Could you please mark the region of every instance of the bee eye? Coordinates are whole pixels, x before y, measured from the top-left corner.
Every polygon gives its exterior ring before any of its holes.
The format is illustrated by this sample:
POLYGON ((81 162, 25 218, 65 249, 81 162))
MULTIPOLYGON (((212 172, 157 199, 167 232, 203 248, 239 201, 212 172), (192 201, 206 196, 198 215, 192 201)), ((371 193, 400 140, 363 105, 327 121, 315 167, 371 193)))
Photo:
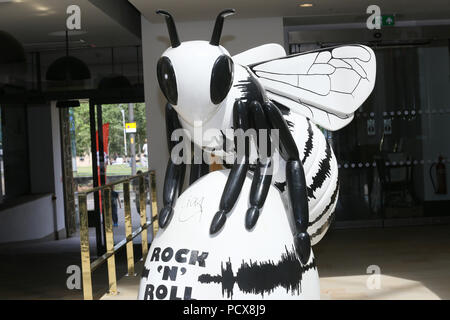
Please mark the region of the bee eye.
POLYGON ((210 94, 211 100, 214 104, 218 104, 224 100, 228 93, 231 87, 233 80, 233 62, 231 58, 225 55, 220 55, 215 62, 212 70, 210 88, 210 94))
POLYGON ((164 95, 169 102, 173 105, 177 104, 178 95, 177 90, 177 86, 175 74, 172 64, 169 58, 165 57, 161 57, 158 62, 157 67, 157 76, 160 87, 164 95))

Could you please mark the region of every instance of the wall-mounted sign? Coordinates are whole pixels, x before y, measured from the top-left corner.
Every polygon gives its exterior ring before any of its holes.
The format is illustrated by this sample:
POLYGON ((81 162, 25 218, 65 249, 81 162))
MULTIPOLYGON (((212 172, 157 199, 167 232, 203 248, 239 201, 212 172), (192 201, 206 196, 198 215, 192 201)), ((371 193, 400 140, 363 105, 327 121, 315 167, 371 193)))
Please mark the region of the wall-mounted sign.
POLYGON ((389 135, 392 134, 392 119, 388 118, 390 119, 384 119, 384 133, 385 135, 389 135))
POLYGON ((391 14, 389 15, 382 15, 382 26, 394 26, 395 24, 395 16, 391 14))
POLYGON ((130 123, 126 123, 125 128, 126 133, 136 133, 136 122, 132 122, 130 123))

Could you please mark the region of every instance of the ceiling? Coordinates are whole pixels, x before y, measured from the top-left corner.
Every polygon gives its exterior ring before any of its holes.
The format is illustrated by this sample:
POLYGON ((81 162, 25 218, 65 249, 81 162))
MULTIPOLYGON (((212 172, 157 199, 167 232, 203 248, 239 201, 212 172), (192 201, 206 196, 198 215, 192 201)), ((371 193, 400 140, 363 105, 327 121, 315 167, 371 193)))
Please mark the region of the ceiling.
POLYGON ((308 23, 314 23, 314 18, 323 23, 323 18, 329 16, 348 16, 351 23, 352 17, 357 17, 365 20, 368 5, 375 4, 379 5, 383 14, 396 14, 397 19, 408 20, 437 19, 450 19, 450 5, 448 0, 341 0, 306 0, 302 1, 296 0, 222 0, 218 1, 204 0, 191 0, 187 1, 173 0, 128 0, 151 22, 160 22, 161 18, 155 14, 155 9, 165 9, 172 13, 176 21, 207 20, 213 20, 220 11, 225 8, 234 8, 238 11, 234 18, 248 18, 278 16, 287 17, 308 17, 308 23), (313 7, 299 7, 304 3, 311 3, 313 7))
MULTIPOLYGON (((213 20, 219 11, 225 8, 236 8, 237 14, 229 19, 276 16, 285 17, 285 24, 305 24, 324 23, 338 19, 343 22, 363 22, 369 16, 365 13, 368 5, 375 3, 381 7, 382 13, 395 13, 397 20, 450 19, 450 7, 447 0, 384 0, 380 1, 368 0, 263 0, 222 0, 218 1, 204 0, 127 0, 151 22, 161 23, 163 19, 155 14, 155 10, 161 8, 169 10, 178 21, 213 20), (313 7, 299 7, 303 3, 312 3, 313 7)), ((98 3, 105 5, 127 1, 125 0, 19 0, 0 0, 0 29, 8 32, 18 39, 24 46, 27 51, 39 51, 43 49, 64 48, 64 32, 67 15, 66 10, 69 5, 74 4, 80 5, 82 30, 76 34, 70 34, 70 47, 102 47, 140 45, 140 39, 122 24, 99 8, 98 3)))
POLYGON ((38 50, 48 48, 63 47, 65 39, 63 31, 66 29, 66 20, 68 16, 66 12, 67 7, 72 4, 78 5, 81 10, 81 31, 70 35, 71 48, 77 43, 84 46, 98 47, 115 46, 135 45, 140 44, 140 39, 92 3, 94 1, 81 0, 0 0, 0 30, 4 30, 11 34, 22 43, 27 51, 38 50))

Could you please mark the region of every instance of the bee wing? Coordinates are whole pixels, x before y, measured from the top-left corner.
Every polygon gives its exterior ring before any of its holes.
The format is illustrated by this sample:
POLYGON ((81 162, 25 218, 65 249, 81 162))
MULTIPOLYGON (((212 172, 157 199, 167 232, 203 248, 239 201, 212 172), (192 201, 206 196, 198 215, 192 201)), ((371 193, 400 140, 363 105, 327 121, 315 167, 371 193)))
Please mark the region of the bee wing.
POLYGON ((298 54, 254 64, 249 66, 266 90, 268 98, 286 106, 294 112, 304 115, 317 124, 329 130, 338 130, 351 122, 354 113, 368 97, 372 91, 375 83, 376 67, 375 53, 368 47, 361 45, 346 45, 298 54))
POLYGON ((279 44, 271 43, 272 44, 267 44, 256 47, 243 52, 233 56, 232 58, 235 63, 246 66, 247 65, 258 63, 269 60, 285 57, 286 53, 283 47, 279 44))

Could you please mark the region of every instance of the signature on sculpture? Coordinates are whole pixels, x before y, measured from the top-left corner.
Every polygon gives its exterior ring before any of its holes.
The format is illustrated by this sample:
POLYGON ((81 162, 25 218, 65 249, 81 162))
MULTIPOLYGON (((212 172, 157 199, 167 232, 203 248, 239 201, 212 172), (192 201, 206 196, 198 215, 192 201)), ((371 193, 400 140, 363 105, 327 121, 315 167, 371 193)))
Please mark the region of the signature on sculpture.
POLYGON ((181 222, 184 222, 188 220, 193 218, 197 219, 198 223, 201 220, 203 211, 203 203, 206 197, 202 196, 195 196, 186 199, 182 202, 180 202, 181 212, 177 219, 181 222))

